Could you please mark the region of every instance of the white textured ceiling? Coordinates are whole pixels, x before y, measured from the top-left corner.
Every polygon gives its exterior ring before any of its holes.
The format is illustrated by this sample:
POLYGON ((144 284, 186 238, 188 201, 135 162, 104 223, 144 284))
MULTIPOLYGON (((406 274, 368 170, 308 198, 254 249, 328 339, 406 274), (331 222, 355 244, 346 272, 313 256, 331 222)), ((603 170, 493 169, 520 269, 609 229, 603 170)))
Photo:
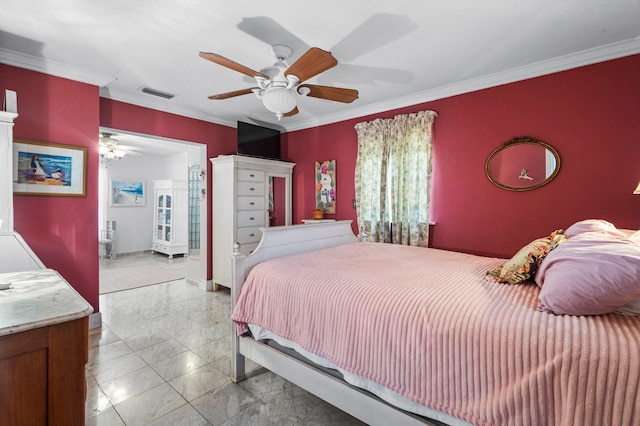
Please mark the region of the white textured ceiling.
POLYGON ((240 120, 293 130, 347 119, 640 52, 640 0, 492 0, 484 3, 476 0, 326 0, 315 2, 298 1, 122 0, 3 0, 0 5, 0 62, 100 85, 101 96, 231 126, 240 120), (313 45, 332 52, 340 64, 307 82, 359 90, 359 99, 349 105, 308 97, 299 99, 300 114, 278 121, 253 94, 226 100, 211 101, 206 96, 256 86, 248 77, 200 58, 198 51, 215 52, 255 70, 273 64, 269 46, 282 43, 294 49, 290 64, 313 45), (171 101, 139 92, 142 86, 177 94, 171 101))

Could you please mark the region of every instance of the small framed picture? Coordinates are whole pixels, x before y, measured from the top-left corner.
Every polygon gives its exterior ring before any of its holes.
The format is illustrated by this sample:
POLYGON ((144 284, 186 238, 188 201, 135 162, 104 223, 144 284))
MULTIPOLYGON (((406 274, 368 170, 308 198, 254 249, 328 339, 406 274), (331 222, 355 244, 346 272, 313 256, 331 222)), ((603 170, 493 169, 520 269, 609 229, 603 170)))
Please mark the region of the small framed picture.
POLYGON ((316 210, 321 210, 325 213, 330 214, 335 214, 336 210, 336 160, 329 160, 321 163, 315 161, 316 190, 316 210))
POLYGON ((86 197, 87 148, 83 147, 46 142, 20 139, 15 139, 13 143, 13 186, 14 194, 21 195, 69 196, 86 197))
POLYGON ((110 180, 110 191, 109 198, 111 207, 136 207, 145 206, 145 200, 146 196, 145 189, 145 180, 129 179, 117 179, 115 178, 110 180))

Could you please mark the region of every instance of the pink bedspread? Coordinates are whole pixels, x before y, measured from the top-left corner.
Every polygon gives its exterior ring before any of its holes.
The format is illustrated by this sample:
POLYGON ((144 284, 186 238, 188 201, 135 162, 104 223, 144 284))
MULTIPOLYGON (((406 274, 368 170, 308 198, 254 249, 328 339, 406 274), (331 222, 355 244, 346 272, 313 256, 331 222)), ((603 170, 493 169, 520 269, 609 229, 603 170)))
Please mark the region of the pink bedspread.
POLYGON ((256 266, 250 273, 232 317, 242 331, 251 322, 299 344, 310 352, 323 356, 345 369, 375 381, 412 400, 480 425, 640 425, 640 318, 614 315, 591 317, 556 316, 538 311, 538 287, 534 284, 511 286, 488 282, 483 279, 485 273, 504 261, 438 250, 373 243, 357 243, 268 261, 256 266))

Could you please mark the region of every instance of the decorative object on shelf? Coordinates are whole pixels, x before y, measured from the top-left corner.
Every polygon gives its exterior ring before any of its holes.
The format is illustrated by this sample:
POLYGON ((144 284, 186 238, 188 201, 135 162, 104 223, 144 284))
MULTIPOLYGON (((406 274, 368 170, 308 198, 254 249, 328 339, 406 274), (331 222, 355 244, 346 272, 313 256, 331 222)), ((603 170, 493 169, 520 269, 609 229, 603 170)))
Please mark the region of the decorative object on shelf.
POLYGON ((11 113, 17 113, 17 94, 15 91, 9 90, 5 90, 5 95, 3 103, 3 109, 1 110, 11 113))
POLYGON ((358 98, 358 90, 301 83, 337 65, 337 61, 331 53, 315 47, 311 48, 289 67, 285 60, 291 56, 292 50, 288 46, 276 44, 272 46, 272 51, 276 61, 273 66, 265 67, 259 71, 255 71, 249 68, 215 53, 200 52, 199 56, 207 60, 254 78, 258 87, 248 88, 230 92, 209 96, 213 100, 221 100, 252 93, 262 100, 264 107, 275 114, 279 120, 283 117, 293 116, 298 113, 297 102, 298 96, 307 96, 345 103, 350 103, 358 98))
POLYGON ((485 171, 488 178, 492 183, 501 188, 513 191, 527 191, 543 186, 552 180, 558 173, 560 166, 560 157, 556 150, 549 145, 539 140, 524 136, 512 139, 495 150, 488 158, 485 165, 485 171))
POLYGON ((109 203, 110 207, 128 207, 137 206, 135 207, 145 206, 145 200, 146 196, 144 180, 130 179, 110 179, 110 186, 109 203))
POLYGON ((13 145, 13 189, 15 195, 75 196, 82 197, 86 195, 86 166, 87 148, 83 147, 31 140, 15 139, 13 145))
POLYGON ((328 214, 335 214, 336 194, 336 179, 335 175, 336 171, 336 163, 335 159, 330 161, 318 162, 315 163, 316 187, 316 209, 328 214))
POLYGON ((312 216, 313 220, 319 220, 323 219, 324 215, 324 211, 322 210, 315 210, 312 212, 312 216))

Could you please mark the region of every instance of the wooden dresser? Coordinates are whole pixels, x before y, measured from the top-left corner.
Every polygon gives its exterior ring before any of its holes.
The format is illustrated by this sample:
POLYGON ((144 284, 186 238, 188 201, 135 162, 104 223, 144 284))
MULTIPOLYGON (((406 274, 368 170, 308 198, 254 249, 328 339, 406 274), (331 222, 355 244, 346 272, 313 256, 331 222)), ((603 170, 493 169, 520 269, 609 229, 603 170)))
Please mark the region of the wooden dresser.
POLYGON ((49 269, 31 271, 4 273, 0 274, 0 283, 11 283, 10 289, 0 290, 0 420, 3 425, 59 425, 64 426, 85 425, 85 401, 86 387, 85 366, 88 360, 88 315, 94 310, 57 272, 49 269))
POLYGON ((291 225, 291 182, 294 163, 234 155, 211 158, 212 166, 212 262, 214 287, 218 285, 230 287, 231 259, 234 244, 239 243, 241 252, 248 256, 257 246, 262 236, 261 228, 270 226, 270 212, 276 211, 276 204, 280 204, 284 213, 283 225, 291 225), (274 186, 283 189, 282 194, 271 190, 274 186), (283 179, 283 185, 274 185, 274 180, 283 179))

